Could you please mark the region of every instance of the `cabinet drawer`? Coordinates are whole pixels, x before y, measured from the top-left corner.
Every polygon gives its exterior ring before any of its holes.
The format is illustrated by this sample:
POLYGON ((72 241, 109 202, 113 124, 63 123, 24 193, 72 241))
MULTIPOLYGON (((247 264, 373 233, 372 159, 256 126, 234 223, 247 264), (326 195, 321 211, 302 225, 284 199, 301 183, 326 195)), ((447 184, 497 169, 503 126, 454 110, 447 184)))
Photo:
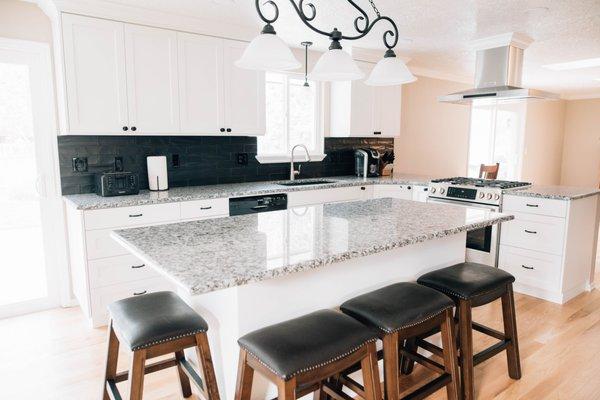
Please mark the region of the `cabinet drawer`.
POLYGON ((199 219, 220 216, 229 216, 229 200, 226 198, 221 198, 219 199, 215 199, 192 201, 188 201, 180 203, 181 209, 181 219, 199 219))
POLYGON ((158 291, 173 290, 175 286, 165 278, 161 277, 157 277, 138 281, 108 286, 91 290, 92 314, 93 325, 96 327, 104 325, 108 322, 108 313, 107 308, 109 304, 115 301, 138 295, 142 295, 158 291))
POLYGON ((541 215, 566 218, 568 203, 567 201, 551 199, 505 195, 503 198, 503 211, 508 212, 513 211, 541 215))
POLYGON ((87 260, 130 254, 126 249, 113 239, 110 235, 113 230, 112 228, 110 229, 103 229, 88 231, 85 233, 86 239, 87 260))
POLYGON ((132 207, 123 207, 119 208, 85 211, 84 215, 85 221, 85 230, 101 229, 115 227, 123 227, 141 225, 149 225, 155 223, 180 220, 180 203, 170 203, 168 204, 148 205, 132 207))
POLYGON ((112 257, 88 261, 88 266, 91 288, 97 288, 117 284, 142 280, 159 276, 158 272, 146 265, 136 257, 132 255, 124 255, 122 256, 112 257))
POLYGON ((507 245, 559 255, 563 254, 565 226, 566 220, 561 218, 512 212, 516 216, 514 220, 503 224, 501 232, 501 243, 507 245))
POLYGON ((510 246, 500 246, 499 267, 515 276, 517 284, 519 283, 545 290, 554 291, 559 289, 560 285, 562 256, 537 252, 510 246))

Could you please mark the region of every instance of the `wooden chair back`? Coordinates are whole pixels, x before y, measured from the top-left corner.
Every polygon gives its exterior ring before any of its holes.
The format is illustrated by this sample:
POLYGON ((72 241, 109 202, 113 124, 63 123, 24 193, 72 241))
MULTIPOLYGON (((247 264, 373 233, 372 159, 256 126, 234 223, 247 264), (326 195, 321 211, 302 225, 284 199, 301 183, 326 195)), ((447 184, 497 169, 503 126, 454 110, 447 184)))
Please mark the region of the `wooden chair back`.
POLYGON ((497 163, 493 165, 489 165, 481 164, 480 167, 479 178, 482 179, 497 179, 499 168, 499 163, 497 163))

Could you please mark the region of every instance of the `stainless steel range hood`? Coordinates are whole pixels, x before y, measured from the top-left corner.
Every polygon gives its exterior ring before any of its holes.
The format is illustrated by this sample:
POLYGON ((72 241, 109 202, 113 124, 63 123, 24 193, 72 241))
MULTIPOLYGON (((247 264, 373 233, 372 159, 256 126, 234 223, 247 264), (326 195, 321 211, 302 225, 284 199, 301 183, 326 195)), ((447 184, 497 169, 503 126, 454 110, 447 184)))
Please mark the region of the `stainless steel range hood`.
POLYGON ((535 89, 522 88, 521 84, 524 49, 511 45, 478 50, 476 56, 475 89, 453 93, 448 95, 438 97, 438 101, 459 104, 470 104, 474 102, 490 102, 497 101, 501 102, 518 101, 534 99, 545 100, 554 100, 559 99, 559 95, 535 89))

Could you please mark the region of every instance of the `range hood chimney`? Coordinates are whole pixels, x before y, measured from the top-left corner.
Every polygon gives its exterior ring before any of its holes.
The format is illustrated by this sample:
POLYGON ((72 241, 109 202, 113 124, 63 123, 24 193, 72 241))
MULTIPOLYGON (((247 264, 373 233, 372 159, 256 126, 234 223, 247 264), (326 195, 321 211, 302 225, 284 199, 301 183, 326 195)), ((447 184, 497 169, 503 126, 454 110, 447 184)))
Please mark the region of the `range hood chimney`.
POLYGON ((470 90, 458 92, 438 97, 438 101, 459 104, 470 104, 474 102, 508 102, 534 99, 549 100, 559 99, 559 95, 539 90, 522 88, 522 72, 524 51, 532 41, 526 36, 513 33, 477 40, 473 46, 477 52, 476 57, 475 88, 470 90))

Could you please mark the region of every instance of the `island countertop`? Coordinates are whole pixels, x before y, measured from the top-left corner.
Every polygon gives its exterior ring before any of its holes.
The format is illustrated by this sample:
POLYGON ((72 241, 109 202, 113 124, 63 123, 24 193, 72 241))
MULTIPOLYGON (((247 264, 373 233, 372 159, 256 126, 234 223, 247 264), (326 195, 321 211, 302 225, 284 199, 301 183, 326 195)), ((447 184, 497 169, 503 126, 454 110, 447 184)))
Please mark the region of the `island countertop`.
POLYGON ((374 200, 315 205, 265 213, 112 231, 112 237, 135 255, 193 295, 264 280, 311 269, 319 268, 329 264, 369 255, 488 226, 511 220, 513 216, 480 209, 473 209, 441 204, 431 204, 397 199, 386 198, 374 200))

